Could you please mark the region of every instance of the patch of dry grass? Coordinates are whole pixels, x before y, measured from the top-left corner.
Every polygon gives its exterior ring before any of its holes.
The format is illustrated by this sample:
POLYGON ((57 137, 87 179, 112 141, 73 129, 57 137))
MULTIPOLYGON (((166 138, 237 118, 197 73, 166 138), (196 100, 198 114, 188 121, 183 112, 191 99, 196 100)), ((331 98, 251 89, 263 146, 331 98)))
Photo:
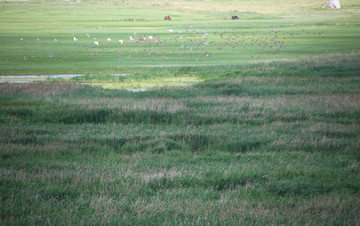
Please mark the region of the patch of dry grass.
POLYGON ((66 93, 66 94, 70 94, 83 86, 76 84, 69 84, 41 83, 21 84, 17 84, 1 83, 0 86, 0 96, 23 96, 36 98, 46 98, 46 99, 66 93))

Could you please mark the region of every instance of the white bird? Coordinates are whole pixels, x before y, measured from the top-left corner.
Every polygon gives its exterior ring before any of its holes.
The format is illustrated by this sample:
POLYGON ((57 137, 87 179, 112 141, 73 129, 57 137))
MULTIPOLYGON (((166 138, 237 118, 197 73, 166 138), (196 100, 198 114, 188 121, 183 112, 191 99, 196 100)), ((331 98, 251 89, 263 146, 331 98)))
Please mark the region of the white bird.
POLYGON ((131 35, 130 38, 129 36, 130 40, 134 40, 134 39, 131 35))
POLYGON ((169 32, 173 32, 173 30, 171 29, 169 29, 169 32))
POLYGON ((95 41, 94 43, 97 47, 99 44, 99 42, 95 41))
POLYGON ((134 22, 136 22, 136 19, 134 17, 134 22))
POLYGON ((87 34, 86 35, 89 39, 89 34, 87 34))
POLYGON ((107 40, 109 43, 110 45, 111 43, 111 38, 108 38, 107 40))
POLYGON ((123 44, 124 41, 123 40, 119 40, 119 43, 122 44, 123 44))
POLYGON ((148 36, 151 41, 153 38, 153 36, 148 36))
POLYGON ((74 42, 78 41, 79 40, 75 37, 73 38, 74 42))
POLYGON ((22 38, 19 40, 23 41, 25 39, 22 38))
POLYGON ((59 40, 55 39, 53 40, 56 42, 59 40))

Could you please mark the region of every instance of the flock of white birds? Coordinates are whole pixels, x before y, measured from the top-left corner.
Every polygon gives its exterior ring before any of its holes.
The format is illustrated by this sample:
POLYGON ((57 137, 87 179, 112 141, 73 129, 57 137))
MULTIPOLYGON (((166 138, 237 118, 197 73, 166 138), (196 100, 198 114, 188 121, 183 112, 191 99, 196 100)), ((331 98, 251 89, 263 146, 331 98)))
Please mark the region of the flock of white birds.
MULTIPOLYGON (((122 59, 134 59, 139 61, 139 63, 143 62, 150 58, 153 62, 157 56, 162 60, 167 59, 182 60, 186 59, 191 60, 198 60, 202 58, 207 58, 215 56, 219 53, 223 56, 227 54, 230 56, 240 56, 250 58, 259 57, 265 54, 272 54, 284 50, 290 45, 294 44, 297 36, 322 36, 324 39, 324 31, 310 32, 305 30, 294 32, 267 29, 249 30, 232 29, 214 28, 207 30, 194 28, 190 25, 181 30, 176 31, 173 29, 164 30, 158 33, 143 33, 142 29, 134 31, 130 36, 127 32, 128 40, 118 39, 118 45, 112 45, 112 37, 102 38, 97 39, 95 35, 85 34, 72 35, 73 43, 82 47, 78 52, 85 52, 86 56, 93 57, 102 55, 98 52, 107 53, 116 53, 122 59), (93 45, 89 45, 89 39, 93 39, 93 45)), ((62 53, 55 54, 51 53, 49 58, 55 58, 62 53)), ((40 42, 40 38, 36 38, 36 47, 40 42)), ((60 39, 56 38, 53 40, 60 43, 60 39)), ((20 38, 20 40, 25 42, 25 38, 20 38)), ((24 60, 28 58, 23 54, 24 60)), ((127 35, 124 32, 122 36, 127 35)))
MULTIPOLYGON (((94 41, 94 45, 97 46, 101 45, 100 44, 100 42, 98 41, 94 41)), ((124 44, 124 40, 119 39, 118 41, 121 45, 124 44)), ((107 38, 107 41, 110 45, 112 40, 109 36, 109 38, 107 38)), ((74 42, 76 42, 80 40, 74 36, 73 39, 74 42)), ((130 41, 134 41, 135 39, 131 36, 129 36, 130 41)), ((149 41, 150 40, 153 40, 153 36, 148 36, 149 41)), ((91 36, 88 34, 85 35, 89 38, 91 36)), ((55 39, 53 39, 57 42, 59 40, 55 39)), ((144 40, 148 39, 144 37, 143 40, 144 40)), ((19 39, 22 40, 23 40, 23 38, 19 39)), ((93 39, 96 40, 96 38, 93 39)))

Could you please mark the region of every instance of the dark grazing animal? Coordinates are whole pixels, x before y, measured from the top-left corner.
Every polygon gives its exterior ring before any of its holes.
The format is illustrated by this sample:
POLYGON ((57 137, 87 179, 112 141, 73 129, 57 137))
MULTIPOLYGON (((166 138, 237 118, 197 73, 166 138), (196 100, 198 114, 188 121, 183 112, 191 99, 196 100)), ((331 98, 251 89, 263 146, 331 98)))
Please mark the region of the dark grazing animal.
POLYGON ((238 17, 238 16, 232 16, 232 20, 240 19, 238 17))
POLYGON ((171 17, 170 16, 166 16, 165 15, 164 20, 170 20, 171 22, 171 17))

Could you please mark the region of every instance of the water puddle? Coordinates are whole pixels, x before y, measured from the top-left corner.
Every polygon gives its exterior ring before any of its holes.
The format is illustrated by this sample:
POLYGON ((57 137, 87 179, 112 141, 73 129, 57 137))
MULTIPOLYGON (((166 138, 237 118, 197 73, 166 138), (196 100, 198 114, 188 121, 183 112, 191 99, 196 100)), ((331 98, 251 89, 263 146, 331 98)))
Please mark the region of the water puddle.
POLYGON ((84 74, 60 74, 58 75, 31 75, 11 76, 0 76, 0 83, 32 83, 37 82, 44 81, 48 79, 52 79, 59 78, 68 79, 76 77, 85 76, 84 74))
MULTIPOLYGON (((10 76, 0 76, 0 83, 16 83, 20 84, 29 83, 35 83, 44 82, 49 83, 53 82, 58 83, 67 83, 82 84, 91 86, 96 87, 100 87, 106 89, 118 89, 127 90, 133 92, 145 92, 152 89, 161 88, 170 88, 190 86, 199 83, 204 80, 200 78, 195 76, 187 76, 165 77, 160 77, 155 80, 127 81, 88 81, 86 80, 82 81, 78 81, 66 80, 77 77, 85 76, 85 74, 62 74, 60 75, 32 75, 10 76), (65 80, 53 81, 50 79, 63 79, 65 80)), ((112 74, 112 76, 125 76, 128 74, 112 74)))
POLYGON ((148 90, 144 89, 130 89, 127 91, 134 92, 145 92, 148 90))
MULTIPOLYGON (((32 83, 42 81, 44 81, 48 79, 69 79, 77 77, 85 76, 87 74, 60 74, 58 75, 29 75, 9 76, 0 76, 0 83, 32 83)), ((112 74, 112 76, 125 76, 128 74, 112 74)))

